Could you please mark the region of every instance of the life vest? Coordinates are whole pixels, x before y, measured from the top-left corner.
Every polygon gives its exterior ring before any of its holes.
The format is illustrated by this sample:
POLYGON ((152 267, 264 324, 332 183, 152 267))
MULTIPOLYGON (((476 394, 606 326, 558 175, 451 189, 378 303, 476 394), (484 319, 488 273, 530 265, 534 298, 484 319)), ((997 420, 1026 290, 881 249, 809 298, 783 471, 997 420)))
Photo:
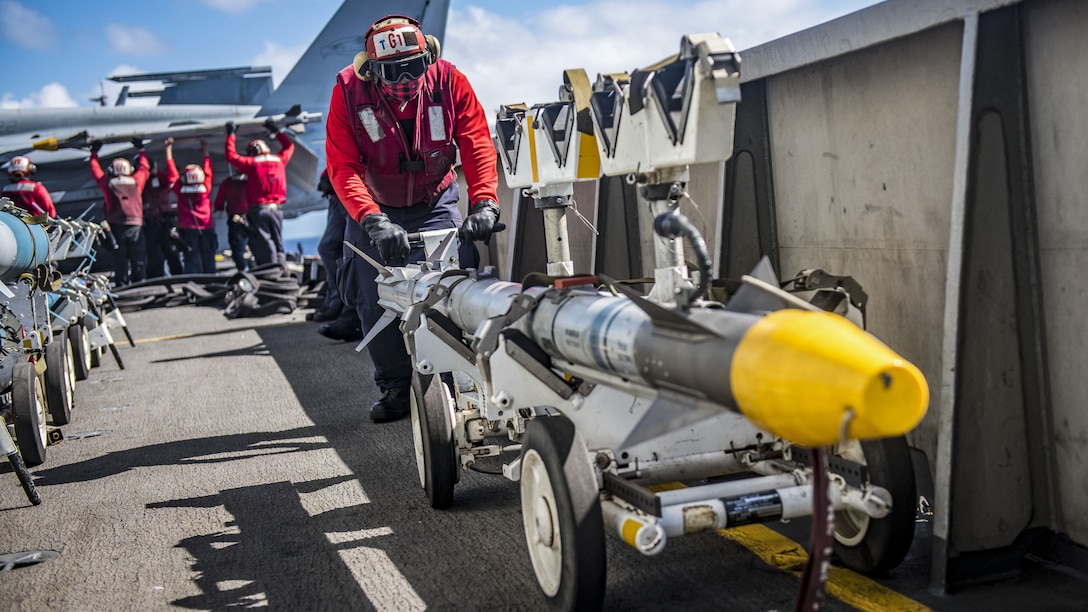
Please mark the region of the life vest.
POLYGON ((4 196, 10 198, 15 205, 33 215, 40 215, 46 213, 43 207, 38 204, 35 195, 35 191, 38 183, 24 179, 17 182, 8 184, 3 186, 2 192, 4 196))
POLYGON ((433 205, 444 190, 457 179, 453 169, 457 151, 454 139, 454 104, 451 95, 452 65, 441 59, 428 68, 418 97, 408 103, 417 106, 411 143, 388 102, 374 83, 362 81, 356 76, 353 65, 345 68, 336 77, 345 98, 345 107, 353 118, 352 127, 362 163, 366 168, 363 180, 375 201, 382 205, 393 207, 406 207, 422 202, 433 205))
POLYGON ((106 218, 110 223, 119 225, 130 224, 142 225, 142 198, 136 179, 132 176, 115 176, 108 180, 109 200, 106 212, 106 218))

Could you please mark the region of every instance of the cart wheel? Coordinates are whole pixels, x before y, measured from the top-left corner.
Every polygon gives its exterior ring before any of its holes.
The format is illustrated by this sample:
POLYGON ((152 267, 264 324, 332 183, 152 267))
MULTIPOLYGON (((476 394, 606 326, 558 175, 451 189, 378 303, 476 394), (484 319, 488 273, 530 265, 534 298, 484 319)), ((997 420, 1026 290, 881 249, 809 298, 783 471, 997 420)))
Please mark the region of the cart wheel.
POLYGON ((454 485, 459 481, 456 451, 451 432, 450 409, 452 398, 447 384, 433 375, 422 375, 414 371, 411 392, 411 413, 413 437, 419 480, 426 493, 432 508, 445 509, 452 505, 454 485))
POLYGON ((77 323, 69 326, 66 332, 71 346, 74 361, 73 368, 75 380, 85 380, 89 375, 91 367, 91 356, 92 350, 90 346, 89 336, 86 327, 81 323, 77 323))
POLYGON ((58 426, 69 424, 71 416, 71 411, 74 401, 75 378, 74 371, 74 360, 71 345, 66 334, 56 334, 50 344, 46 346, 45 357, 47 368, 45 374, 45 386, 48 409, 53 424, 58 426))
POLYGON ((890 493, 893 502, 891 512, 883 518, 876 519, 855 510, 843 510, 835 513, 835 552, 845 567, 864 574, 880 574, 895 568, 903 561, 913 541, 916 514, 915 505, 917 498, 913 464, 905 437, 899 437, 867 441, 852 441, 838 448, 836 454, 846 459, 867 465, 870 483, 884 488, 890 493))
POLYGON ((100 367, 101 363, 101 357, 104 352, 104 347, 100 347, 91 349, 89 358, 91 367, 94 368, 100 367))
POLYGON ((35 364, 23 362, 14 366, 12 378, 12 412, 16 437, 16 442, 25 465, 32 467, 44 463, 46 456, 47 431, 46 426, 46 403, 41 383, 35 371, 35 364))
POLYGON ((521 499, 523 520, 529 554, 537 581, 553 608, 564 610, 598 610, 603 602, 606 579, 605 535, 596 476, 583 440, 568 419, 559 416, 533 419, 527 426, 521 460, 521 499))

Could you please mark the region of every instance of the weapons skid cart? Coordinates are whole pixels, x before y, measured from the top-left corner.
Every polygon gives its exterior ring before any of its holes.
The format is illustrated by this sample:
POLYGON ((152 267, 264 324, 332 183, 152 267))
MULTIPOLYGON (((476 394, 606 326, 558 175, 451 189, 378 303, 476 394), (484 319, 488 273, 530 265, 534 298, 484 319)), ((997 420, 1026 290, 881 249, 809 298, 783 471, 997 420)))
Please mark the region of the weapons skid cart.
MULTIPOLYGON (((45 462, 47 445, 54 440, 54 431, 47 426, 51 415, 46 387, 47 354, 53 344, 57 344, 50 325, 47 294, 57 279, 50 264, 51 246, 40 218, 30 217, 5 198, 0 200, 0 326, 0 388, 5 392, 3 410, 7 414, 5 435, 11 434, 23 462, 31 467, 45 462)), ((67 381, 62 376, 60 392, 68 391, 67 381)), ((58 404, 58 410, 63 410, 65 406, 58 404)), ((11 450, 5 445, 5 453, 11 450)))
MULTIPOLYGON (((690 282, 677 244, 660 253, 650 300, 607 280, 601 291, 593 278, 556 279, 544 287, 497 280, 489 271, 460 270, 451 234, 428 233, 427 260, 406 267, 378 267, 380 304, 400 323, 413 364, 412 419, 419 477, 433 508, 449 507, 460 469, 472 466, 476 458, 520 450, 501 470, 506 478, 520 482, 526 541, 538 583, 551 604, 564 609, 600 606, 605 586, 605 533, 610 533, 649 556, 661 551, 670 537, 752 523, 806 516, 812 514, 812 473, 805 448, 837 444, 831 498, 838 516, 837 549, 847 566, 868 572, 898 565, 911 542, 914 520, 914 487, 906 445, 900 436, 920 421, 929 398, 919 370, 841 315, 826 312, 783 290, 765 260, 726 305, 701 299, 710 267, 701 265, 699 283, 690 282), (648 485, 677 481, 700 484, 655 494, 648 485), (749 474, 751 478, 717 482, 718 476, 749 474)), ((646 186, 669 186, 646 195, 659 214, 675 215, 675 186, 685 181, 687 164, 726 160, 731 152, 732 116, 738 85, 736 56, 728 42, 715 35, 685 36, 678 56, 626 81, 610 80, 613 120, 597 133, 604 172, 628 171, 606 160, 628 150, 646 186), (652 95, 668 101, 655 112, 652 95)), ((833 278, 817 272, 800 276, 801 289, 815 292, 812 302, 852 305, 833 278)), ((526 173, 520 163, 505 167, 514 186, 541 185, 539 166, 526 173)), ((516 139, 503 139, 520 161, 531 150, 516 139)), ((526 115, 505 107, 511 121, 525 129, 526 115)))
POLYGON ((109 339, 108 333, 95 332, 100 306, 108 300, 107 279, 86 271, 94 257, 94 242, 103 229, 98 224, 80 219, 52 219, 30 216, 6 199, 0 202, 0 281, 0 317, 4 318, 0 344, 0 384, 9 392, 5 397, 5 412, 10 412, 10 431, 26 465, 35 466, 45 462, 47 446, 64 438, 59 427, 70 423, 75 398, 76 381, 87 377, 95 348, 92 338, 109 339), (73 272, 63 275, 57 265, 66 260, 75 260, 77 264, 73 272))

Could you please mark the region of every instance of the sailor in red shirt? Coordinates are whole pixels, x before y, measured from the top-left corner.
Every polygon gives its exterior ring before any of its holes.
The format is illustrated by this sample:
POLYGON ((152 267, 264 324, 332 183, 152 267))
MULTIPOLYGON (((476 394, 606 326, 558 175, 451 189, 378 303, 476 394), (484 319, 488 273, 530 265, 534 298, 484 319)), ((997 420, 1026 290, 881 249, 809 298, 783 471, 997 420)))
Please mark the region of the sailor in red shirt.
POLYGON ((247 245, 250 239, 250 234, 246 219, 249 206, 246 197, 246 189, 247 183, 245 174, 233 174, 220 183, 213 206, 213 212, 219 212, 224 211, 228 221, 228 241, 231 251, 231 255, 238 272, 245 272, 248 266, 245 254, 247 245))
POLYGON ((273 154, 264 140, 252 140, 247 147, 247 155, 238 155, 235 145, 235 126, 232 121, 226 124, 225 152, 228 163, 246 175, 246 197, 250 207, 246 217, 251 233, 250 249, 258 266, 270 263, 286 264, 286 254, 283 246, 282 233, 283 212, 279 209, 286 199, 286 166, 292 157, 294 146, 293 141, 269 118, 264 125, 276 138, 282 146, 279 155, 273 154))
POLYGON ((144 208, 144 233, 147 246, 148 278, 163 277, 168 267, 170 275, 183 274, 182 253, 178 248, 180 239, 177 233, 177 205, 172 201, 167 171, 159 168, 153 157, 150 161, 150 177, 142 193, 144 208))
POLYGON ((97 152, 103 147, 101 141, 91 142, 90 170, 93 177, 105 197, 105 225, 115 238, 118 248, 114 253, 114 285, 121 286, 144 280, 147 262, 145 237, 143 231, 143 215, 142 192, 150 174, 150 169, 141 138, 133 138, 131 143, 137 149, 136 168, 127 159, 120 157, 113 159, 108 168, 108 176, 101 168, 97 152))
POLYGON ((186 165, 184 175, 180 175, 173 158, 173 138, 166 138, 165 145, 168 181, 178 200, 178 230, 188 249, 185 259, 185 274, 215 274, 215 254, 218 249, 218 241, 211 209, 211 194, 213 179, 212 167, 206 140, 201 139, 200 143, 203 156, 203 165, 191 164, 186 165))
MULTIPOLYGON (((350 217, 345 238, 361 250, 394 266, 423 259, 423 249, 409 249, 408 232, 460 227, 462 267, 475 267, 479 258, 472 241, 489 239, 498 220, 497 189, 497 160, 485 112, 467 78, 450 63, 440 58, 438 40, 424 35, 417 20, 395 14, 378 20, 364 35, 366 50, 337 75, 327 118, 326 162, 332 185, 350 217), (457 206, 459 195, 454 164, 459 152, 468 191, 469 215, 463 222, 457 206)), ((379 423, 407 415, 412 370, 399 329, 390 325, 367 345, 375 367, 374 378, 384 395, 371 406, 370 418, 379 423)), ((345 247, 338 288, 347 307, 356 308, 367 332, 381 316, 373 267, 345 247)))
POLYGON ((9 162, 8 172, 11 182, 2 188, 2 195, 11 199, 14 204, 34 216, 45 214, 52 218, 56 218, 56 211, 49 192, 42 183, 29 179, 30 175, 36 170, 36 166, 26 156, 16 156, 9 162))

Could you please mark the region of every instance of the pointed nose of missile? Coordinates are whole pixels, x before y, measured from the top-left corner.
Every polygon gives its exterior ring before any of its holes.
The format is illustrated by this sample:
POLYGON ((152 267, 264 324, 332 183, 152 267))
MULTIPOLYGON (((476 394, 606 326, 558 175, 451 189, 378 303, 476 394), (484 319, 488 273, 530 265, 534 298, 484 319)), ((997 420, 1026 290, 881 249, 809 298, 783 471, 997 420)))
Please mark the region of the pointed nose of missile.
POLYGON ((850 414, 846 438, 869 439, 901 435, 916 427, 928 408, 929 392, 925 378, 917 367, 843 317, 829 313, 787 309, 771 313, 752 326, 739 342, 732 363, 730 379, 734 397, 741 412, 766 431, 805 446, 821 446, 839 442, 843 421, 850 414))
POLYGON ((54 137, 44 139, 32 142, 32 147, 37 150, 41 150, 54 151, 58 150, 59 145, 58 140, 54 137))

